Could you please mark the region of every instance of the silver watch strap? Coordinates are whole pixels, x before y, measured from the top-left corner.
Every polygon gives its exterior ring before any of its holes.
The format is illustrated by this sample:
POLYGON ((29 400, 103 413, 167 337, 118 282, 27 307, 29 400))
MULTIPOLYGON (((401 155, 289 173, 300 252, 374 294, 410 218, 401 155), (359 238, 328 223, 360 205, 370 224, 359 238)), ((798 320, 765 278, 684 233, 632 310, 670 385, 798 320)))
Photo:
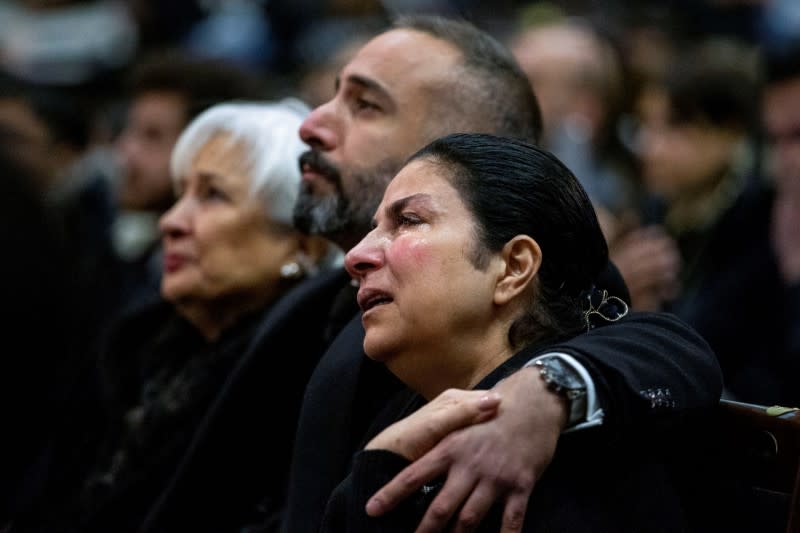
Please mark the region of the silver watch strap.
MULTIPOLYGON (((549 352, 534 358, 525 364, 525 366, 533 366, 537 360, 544 358, 556 357, 567 363, 571 367, 579 373, 586 386, 587 390, 585 395, 583 395, 583 418, 579 418, 574 426, 569 426, 564 432, 571 432, 603 424, 605 414, 600 404, 592 377, 583 365, 571 355, 561 352, 549 352)), ((570 406, 570 424, 572 421, 572 406, 570 406)), ((581 406, 576 406, 576 415, 581 406)))

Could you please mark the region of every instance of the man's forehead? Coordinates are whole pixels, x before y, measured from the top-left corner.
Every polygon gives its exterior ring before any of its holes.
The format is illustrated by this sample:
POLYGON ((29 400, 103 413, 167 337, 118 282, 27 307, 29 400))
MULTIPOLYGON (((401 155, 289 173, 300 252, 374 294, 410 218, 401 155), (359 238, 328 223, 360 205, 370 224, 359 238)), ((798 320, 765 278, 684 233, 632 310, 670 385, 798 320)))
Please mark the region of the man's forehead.
POLYGON ((399 87, 428 82, 435 83, 443 78, 448 71, 447 67, 453 66, 460 58, 460 53, 452 44, 420 31, 405 29, 393 29, 378 35, 362 47, 343 69, 340 76, 342 82, 352 78, 369 79, 389 90, 399 87))

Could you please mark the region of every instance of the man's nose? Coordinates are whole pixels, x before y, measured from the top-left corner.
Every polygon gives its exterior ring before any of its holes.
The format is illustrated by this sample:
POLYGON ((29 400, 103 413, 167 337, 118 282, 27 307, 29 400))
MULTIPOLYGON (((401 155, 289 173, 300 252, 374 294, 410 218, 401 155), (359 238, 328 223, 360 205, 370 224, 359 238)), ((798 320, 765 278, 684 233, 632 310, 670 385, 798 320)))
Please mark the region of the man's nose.
POLYGON ((334 100, 315 108, 306 118, 301 125, 299 132, 301 139, 312 148, 325 151, 333 150, 338 145, 338 119, 335 117, 334 100))

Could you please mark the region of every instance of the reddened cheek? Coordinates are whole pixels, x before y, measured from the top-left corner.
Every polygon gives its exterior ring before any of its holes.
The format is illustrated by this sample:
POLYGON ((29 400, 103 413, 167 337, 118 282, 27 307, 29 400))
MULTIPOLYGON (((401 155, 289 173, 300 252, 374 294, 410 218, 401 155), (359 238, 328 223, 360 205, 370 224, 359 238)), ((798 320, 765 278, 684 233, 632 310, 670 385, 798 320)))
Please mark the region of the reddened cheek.
POLYGON ((431 259, 431 248, 430 243, 425 240, 399 238, 394 241, 386 256, 399 267, 406 265, 421 267, 428 263, 431 259))

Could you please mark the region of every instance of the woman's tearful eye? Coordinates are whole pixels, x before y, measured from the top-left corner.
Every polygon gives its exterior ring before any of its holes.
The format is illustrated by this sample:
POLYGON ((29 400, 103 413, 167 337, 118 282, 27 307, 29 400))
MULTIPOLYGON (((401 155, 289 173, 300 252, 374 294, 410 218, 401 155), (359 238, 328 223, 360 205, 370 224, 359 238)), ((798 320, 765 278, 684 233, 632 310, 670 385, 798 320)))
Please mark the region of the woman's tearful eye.
POLYGON ((423 221, 418 215, 411 213, 400 213, 397 218, 397 222, 398 226, 412 226, 417 225, 423 223, 423 221))

